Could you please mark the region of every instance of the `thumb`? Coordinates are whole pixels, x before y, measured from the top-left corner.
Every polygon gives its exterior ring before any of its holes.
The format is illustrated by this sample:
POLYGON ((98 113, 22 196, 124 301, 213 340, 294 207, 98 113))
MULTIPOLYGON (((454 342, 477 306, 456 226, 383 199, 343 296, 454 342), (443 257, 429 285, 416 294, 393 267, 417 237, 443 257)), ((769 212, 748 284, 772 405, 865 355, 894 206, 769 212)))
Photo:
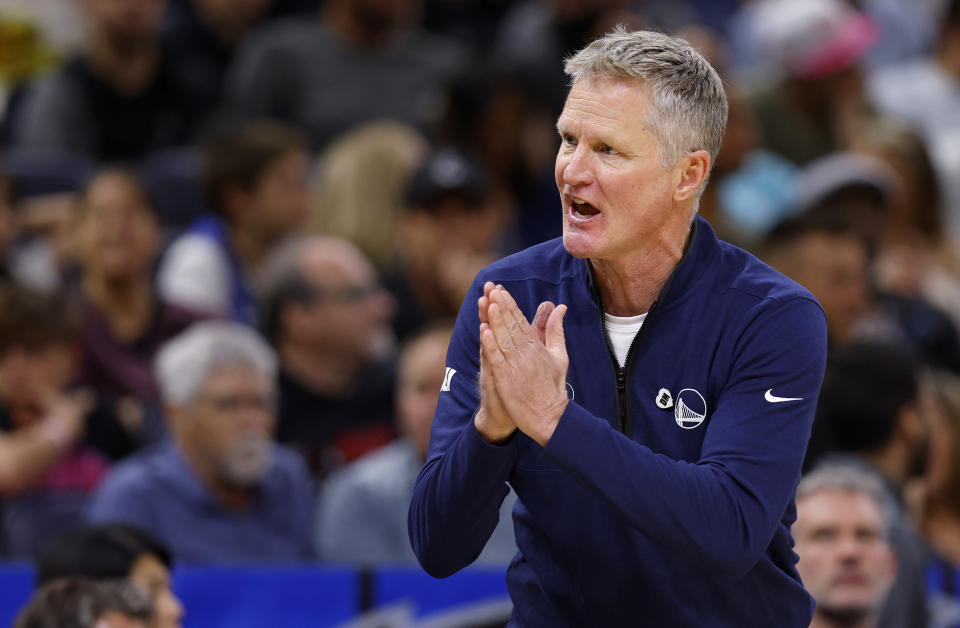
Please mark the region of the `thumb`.
POLYGON ((563 303, 554 309, 550 314, 547 320, 545 328, 545 344, 549 352, 556 357, 567 358, 563 325, 563 319, 568 308, 563 303))

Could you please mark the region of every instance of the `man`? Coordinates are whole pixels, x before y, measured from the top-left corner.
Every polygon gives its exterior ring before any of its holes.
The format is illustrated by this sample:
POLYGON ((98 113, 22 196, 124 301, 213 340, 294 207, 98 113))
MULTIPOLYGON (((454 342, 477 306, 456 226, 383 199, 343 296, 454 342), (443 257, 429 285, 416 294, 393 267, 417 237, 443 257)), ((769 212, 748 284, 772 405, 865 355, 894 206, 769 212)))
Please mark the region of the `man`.
POLYGON ((293 240, 279 249, 266 267, 262 305, 265 333, 275 346, 279 360, 279 389, 278 440, 302 450, 315 477, 319 479, 331 470, 393 440, 394 339, 390 326, 395 301, 378 283, 374 267, 354 245, 333 237, 313 236, 293 240))
POLYGON ((0 287, 0 441, 8 442, 0 468, 0 492, 4 499, 2 514, 2 539, 6 554, 10 558, 33 559, 46 542, 80 523, 85 503, 112 463, 133 452, 139 444, 136 426, 115 406, 90 390, 76 387, 81 346, 79 315, 73 304, 61 294, 40 294, 11 284, 0 287))
POLYGON ((148 628, 153 615, 153 608, 148 595, 129 582, 123 580, 107 581, 93 581, 80 578, 66 578, 52 581, 40 588, 28 604, 18 615, 14 624, 14 628, 148 628))
MULTIPOLYGON (((402 438, 363 457, 334 474, 325 482, 319 505, 317 544, 319 556, 325 560, 375 563, 411 563, 415 561, 406 533, 407 506, 417 475, 427 456, 431 425, 445 371, 445 355, 453 328, 452 321, 442 319, 422 329, 408 340, 399 356, 396 398, 397 417, 402 438)), ((516 553, 510 510, 515 499, 511 495, 501 507, 500 523, 477 562, 485 564, 507 565, 516 553)))
POLYGON ((636 625, 639 616, 650 626, 807 626, 813 607, 795 569, 789 529, 796 513, 792 502, 823 371, 826 340, 824 314, 810 294, 743 251, 718 240, 708 224, 695 216, 697 201, 721 142, 727 108, 723 85, 711 66, 685 42, 652 32, 629 33, 618 29, 579 52, 565 66, 574 81, 558 126, 562 141, 555 168, 564 213, 562 238, 529 249, 481 271, 461 311, 447 357, 447 373, 433 427, 430 452, 412 498, 408 529, 420 563, 433 575, 446 577, 478 555, 494 525, 508 479, 519 497, 514 516, 519 553, 506 574, 514 608, 511 626, 636 625))
POLYGON ((67 533, 48 546, 35 563, 37 588, 59 578, 76 577, 104 581, 125 579, 150 596, 153 602, 154 612, 151 628, 180 628, 184 610, 181 602, 172 590, 170 572, 172 559, 166 547, 147 533, 135 527, 123 525, 104 525, 80 528, 67 533))
POLYGON ((206 149, 200 179, 206 201, 213 214, 199 218, 183 235, 173 242, 162 259, 157 278, 159 292, 165 300, 184 307, 225 317, 252 325, 256 324, 256 307, 251 282, 277 244, 301 227, 307 217, 307 174, 309 158, 306 147, 298 134, 287 127, 268 121, 253 121, 229 129, 214 139, 206 149))
POLYGON ((383 281, 397 300, 398 308, 394 323, 398 337, 402 340, 431 320, 455 316, 477 272, 496 258, 494 243, 503 230, 504 217, 495 209, 490 189, 481 168, 457 149, 447 148, 430 154, 413 173, 408 184, 404 206, 398 214, 394 244, 395 258, 383 281))
POLYGON ((890 507, 889 538, 898 555, 899 567, 896 580, 879 618, 880 628, 927 625, 928 620, 923 576, 931 551, 916 529, 907 511, 904 498, 904 487, 924 474, 927 464, 931 433, 930 419, 920 401, 919 363, 910 348, 895 344, 878 342, 859 342, 831 351, 818 404, 810 446, 812 455, 831 450, 835 455, 820 458, 825 462, 852 464, 880 475, 890 507))
POLYGON ((293 452, 273 444, 275 356, 256 332, 238 323, 221 322, 198 323, 163 347, 157 359, 158 379, 173 439, 169 442, 130 458, 114 467, 94 495, 87 516, 95 523, 129 523, 148 531, 169 546, 177 560, 192 564, 303 560, 309 557, 313 505, 307 469, 293 452))
POLYGON ((316 20, 285 20, 266 26, 250 36, 237 51, 225 81, 226 102, 234 104, 241 114, 274 118, 297 126, 309 136, 313 147, 320 149, 339 135, 363 123, 381 119, 397 120, 425 130, 438 122, 445 97, 445 85, 466 65, 467 53, 458 42, 415 27, 421 0, 328 0, 323 3, 316 20))
POLYGON ((209 111, 209 106, 183 76, 184 60, 171 57, 161 44, 160 29, 166 3, 162 0, 89 0, 82 3, 86 13, 87 35, 80 52, 71 58, 58 70, 31 86, 17 110, 13 128, 15 142, 31 146, 53 147, 87 155, 99 161, 137 160, 153 151, 189 143, 209 111))
POLYGON ((873 475, 849 467, 833 466, 820 469, 805 476, 798 486, 796 499, 797 519, 793 529, 799 561, 797 567, 806 586, 816 601, 816 610, 810 628, 876 628, 880 609, 893 583, 897 568, 896 557, 888 541, 888 525, 884 513, 886 505, 881 484, 873 475))

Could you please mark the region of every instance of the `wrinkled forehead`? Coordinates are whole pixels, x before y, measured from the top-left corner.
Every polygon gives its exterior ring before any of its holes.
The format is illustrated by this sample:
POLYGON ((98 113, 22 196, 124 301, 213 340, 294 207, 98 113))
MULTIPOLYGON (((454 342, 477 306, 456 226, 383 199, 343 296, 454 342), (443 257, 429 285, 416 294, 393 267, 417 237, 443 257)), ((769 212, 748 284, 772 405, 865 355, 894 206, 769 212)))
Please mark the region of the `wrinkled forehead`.
POLYGON ((617 127, 644 127, 650 114, 651 92, 642 80, 630 78, 599 76, 580 79, 573 84, 569 92, 563 109, 557 123, 558 128, 581 121, 589 121, 595 125, 617 127))
POLYGON ((256 394, 268 394, 272 392, 274 387, 273 379, 254 365, 241 358, 231 359, 229 357, 217 363, 212 364, 202 381, 198 391, 202 394, 209 394, 241 392, 256 394))
POLYGON ((866 528, 880 531, 884 530, 884 518, 882 508, 874 497, 864 492, 840 488, 824 488, 810 493, 797 499, 797 526, 804 529, 826 528, 837 529, 849 527, 866 528))

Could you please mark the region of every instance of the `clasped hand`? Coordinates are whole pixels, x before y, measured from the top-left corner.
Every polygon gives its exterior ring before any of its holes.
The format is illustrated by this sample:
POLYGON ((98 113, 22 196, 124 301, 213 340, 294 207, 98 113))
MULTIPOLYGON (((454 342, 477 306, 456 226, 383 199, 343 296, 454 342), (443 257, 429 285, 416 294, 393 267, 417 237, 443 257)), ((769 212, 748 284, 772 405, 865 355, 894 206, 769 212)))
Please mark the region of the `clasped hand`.
POLYGON ((540 304, 532 323, 528 322, 512 297, 503 286, 487 282, 484 287, 484 294, 478 301, 480 343, 481 347, 480 408, 473 422, 483 439, 493 443, 502 443, 517 429, 545 447, 568 403, 565 379, 569 362, 562 323, 567 307, 546 302, 540 304))

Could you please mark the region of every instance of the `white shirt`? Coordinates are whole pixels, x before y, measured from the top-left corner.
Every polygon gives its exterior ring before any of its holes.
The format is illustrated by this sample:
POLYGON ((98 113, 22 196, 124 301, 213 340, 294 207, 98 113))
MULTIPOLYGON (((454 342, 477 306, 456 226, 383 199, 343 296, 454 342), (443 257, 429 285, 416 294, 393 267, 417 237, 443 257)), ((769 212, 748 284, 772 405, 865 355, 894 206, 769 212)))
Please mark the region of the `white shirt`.
POLYGON ((628 351, 635 337, 642 327, 648 313, 627 317, 614 316, 606 313, 604 314, 606 331, 621 369, 624 366, 628 351))

